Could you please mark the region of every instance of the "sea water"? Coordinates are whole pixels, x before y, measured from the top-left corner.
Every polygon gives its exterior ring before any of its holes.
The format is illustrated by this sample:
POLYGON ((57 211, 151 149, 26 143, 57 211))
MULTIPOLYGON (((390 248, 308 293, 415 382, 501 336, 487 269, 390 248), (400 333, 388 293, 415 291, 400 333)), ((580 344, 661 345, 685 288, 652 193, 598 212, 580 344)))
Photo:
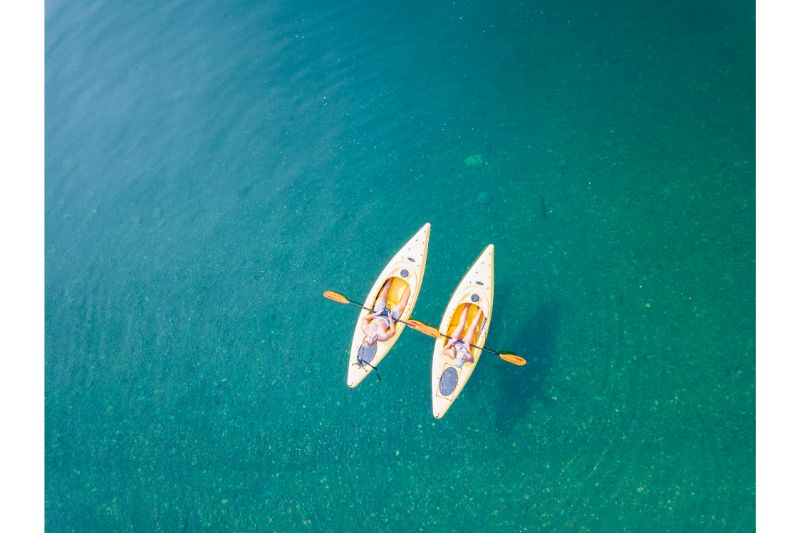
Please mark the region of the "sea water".
POLYGON ((754 3, 737 1, 328 2, 49 0, 46 4, 46 309, 45 518, 52 531, 687 531, 745 531, 754 529, 755 460, 754 3), (357 309, 323 299, 323 290, 335 290, 361 302, 390 256, 426 221, 432 224, 426 275, 414 318, 436 325, 463 273, 487 244, 495 243, 495 302, 487 347, 521 354, 529 365, 517 368, 486 352, 461 396, 441 421, 431 416, 430 378, 432 339, 407 329, 374 375, 352 390, 344 384, 357 309))

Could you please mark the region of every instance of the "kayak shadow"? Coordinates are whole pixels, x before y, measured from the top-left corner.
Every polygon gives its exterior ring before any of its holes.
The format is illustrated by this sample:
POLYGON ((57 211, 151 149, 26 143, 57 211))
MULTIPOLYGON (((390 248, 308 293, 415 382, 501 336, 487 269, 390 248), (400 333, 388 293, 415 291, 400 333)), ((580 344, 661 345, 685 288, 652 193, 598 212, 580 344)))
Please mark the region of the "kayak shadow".
POLYGON ((552 300, 542 304, 531 314, 523 320, 516 331, 512 331, 508 337, 508 345, 517 348, 519 354, 526 358, 527 366, 503 369, 498 378, 495 408, 497 429, 504 434, 510 433, 520 421, 526 417, 535 401, 547 406, 554 403, 547 391, 547 380, 556 355, 556 343, 561 317, 561 303, 552 300))

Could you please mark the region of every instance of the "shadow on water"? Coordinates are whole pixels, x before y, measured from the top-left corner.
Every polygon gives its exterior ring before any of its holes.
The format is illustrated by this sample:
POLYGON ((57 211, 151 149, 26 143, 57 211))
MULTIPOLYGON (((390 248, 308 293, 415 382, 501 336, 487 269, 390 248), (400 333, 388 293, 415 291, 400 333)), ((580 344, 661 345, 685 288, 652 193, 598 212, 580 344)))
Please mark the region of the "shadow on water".
POLYGON ((509 345, 515 347, 527 360, 527 366, 517 367, 501 373, 498 381, 496 405, 496 426, 501 433, 507 434, 525 417, 534 402, 538 401, 546 406, 554 403, 547 392, 547 379, 556 356, 556 341, 560 323, 561 303, 552 300, 542 304, 531 314, 522 320, 518 330, 509 336, 509 345))

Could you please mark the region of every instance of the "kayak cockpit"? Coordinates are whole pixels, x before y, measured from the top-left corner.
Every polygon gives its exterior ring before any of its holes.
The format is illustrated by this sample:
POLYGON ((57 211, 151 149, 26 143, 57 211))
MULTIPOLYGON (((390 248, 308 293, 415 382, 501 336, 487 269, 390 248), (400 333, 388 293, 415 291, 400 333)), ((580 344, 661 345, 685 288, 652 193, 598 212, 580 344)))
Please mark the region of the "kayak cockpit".
MULTIPOLYGON (((409 284, 406 281, 399 277, 394 276, 388 278, 384 284, 389 283, 389 290, 387 296, 386 305, 389 310, 394 309, 400 302, 404 293, 409 288, 409 284)), ((374 311, 380 310, 376 308, 376 303, 381 291, 378 291, 375 300, 372 301, 370 307, 374 311)))
MULTIPOLYGON (((448 326, 447 335, 452 337, 456 331, 461 320, 463 313, 467 313, 464 329, 461 336, 463 337, 477 315, 480 325, 473 339, 471 340, 471 344, 476 344, 482 329, 485 322, 482 310, 478 305, 470 302, 465 302, 458 305, 448 326)), ((475 358, 474 362, 465 363, 473 366, 477 361, 480 350, 474 347, 470 347, 471 352, 475 358)))

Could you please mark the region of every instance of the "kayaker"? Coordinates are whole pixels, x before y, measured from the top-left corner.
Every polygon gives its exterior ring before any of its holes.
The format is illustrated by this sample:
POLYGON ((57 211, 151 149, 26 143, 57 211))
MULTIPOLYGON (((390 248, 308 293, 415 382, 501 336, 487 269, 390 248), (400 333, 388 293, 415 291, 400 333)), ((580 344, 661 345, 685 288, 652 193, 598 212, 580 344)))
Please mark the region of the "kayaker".
POLYGON ((475 339, 482 313, 477 312, 465 334, 464 329, 466 325, 466 320, 469 309, 465 308, 462 313, 459 324, 449 341, 446 343, 442 353, 453 359, 453 365, 460 369, 466 362, 474 362, 474 357, 471 349, 469 345, 473 343, 475 339))
POLYGON ((391 277, 383 286, 376 301, 375 306, 376 311, 367 315, 361 324, 361 328, 365 335, 362 341, 362 346, 367 347, 374 345, 376 341, 385 341, 394 336, 396 330, 395 323, 399 318, 406 306, 410 295, 409 288, 406 286, 398 304, 390 310, 386 307, 386 302, 392 279, 391 277))

